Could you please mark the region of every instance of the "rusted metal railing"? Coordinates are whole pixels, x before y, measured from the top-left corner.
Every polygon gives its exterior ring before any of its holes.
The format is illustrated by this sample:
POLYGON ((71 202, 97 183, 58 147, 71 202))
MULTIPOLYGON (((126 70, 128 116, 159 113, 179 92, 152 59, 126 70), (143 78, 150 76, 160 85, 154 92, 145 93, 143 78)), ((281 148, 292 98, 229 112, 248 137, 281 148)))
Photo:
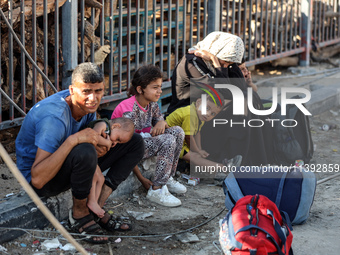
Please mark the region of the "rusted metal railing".
POLYGON ((174 67, 187 50, 201 40, 211 31, 218 30, 234 33, 243 39, 246 49, 246 64, 249 66, 296 54, 301 54, 301 60, 308 64, 310 45, 315 42, 319 47, 326 46, 340 42, 340 0, 279 0, 275 1, 265 0, 109 0, 97 1, 100 6, 88 8, 85 4, 85 0, 71 1, 61 0, 57 1, 45 0, 20 1, 8 0, 8 6, 3 6, 4 16, 0 17, 0 56, 1 60, 0 71, 1 76, 0 105, 0 130, 22 124, 24 116, 33 104, 54 92, 50 85, 54 86, 57 91, 68 87, 72 70, 77 64, 86 61, 98 61, 96 54, 102 46, 107 45, 107 57, 99 63, 105 74, 105 95, 102 100, 103 106, 126 97, 126 92, 136 69, 144 62, 158 65, 164 73, 164 92, 159 104, 165 109, 171 93, 170 80, 174 67), (14 36, 19 38, 23 48, 20 48, 14 36), (36 65, 32 64, 28 57, 33 59, 36 65), (24 12, 31 7, 31 12, 24 12), (15 35, 10 32, 12 27, 15 35))

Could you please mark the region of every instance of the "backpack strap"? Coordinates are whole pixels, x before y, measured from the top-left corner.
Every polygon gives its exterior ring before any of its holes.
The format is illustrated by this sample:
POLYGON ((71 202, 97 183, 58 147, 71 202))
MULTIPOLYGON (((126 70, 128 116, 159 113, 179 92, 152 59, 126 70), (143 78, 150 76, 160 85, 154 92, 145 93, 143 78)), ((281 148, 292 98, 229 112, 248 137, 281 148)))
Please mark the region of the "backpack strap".
POLYGON ((227 178, 224 179, 223 186, 224 192, 226 196, 225 201, 226 208, 230 211, 237 201, 245 196, 241 190, 236 178, 232 172, 228 174, 227 178))
POLYGON ((257 229, 265 233, 266 234, 268 239, 272 241, 272 242, 275 246, 277 248, 278 254, 279 255, 285 255, 282 251, 281 249, 275 240, 267 231, 260 227, 255 225, 248 225, 238 230, 235 234, 235 235, 240 232, 246 231, 252 229, 257 229))
POLYGON ((249 252, 250 250, 250 255, 256 255, 257 253, 257 249, 250 249, 249 252))
POLYGON ((287 237, 286 239, 286 234, 283 230, 281 226, 277 220, 275 218, 272 211, 268 209, 267 210, 267 215, 271 216, 273 220, 273 225, 276 232, 278 236, 281 240, 284 247, 285 252, 286 250, 286 243, 287 237))
POLYGON ((292 224, 290 219, 288 213, 287 213, 284 211, 280 211, 281 216, 284 223, 286 223, 290 230, 293 231, 292 224))
POLYGON ((287 175, 287 171, 286 173, 285 171, 281 178, 278 189, 276 198, 275 203, 278 208, 279 208, 279 207, 281 200, 283 191, 284 183, 287 175))

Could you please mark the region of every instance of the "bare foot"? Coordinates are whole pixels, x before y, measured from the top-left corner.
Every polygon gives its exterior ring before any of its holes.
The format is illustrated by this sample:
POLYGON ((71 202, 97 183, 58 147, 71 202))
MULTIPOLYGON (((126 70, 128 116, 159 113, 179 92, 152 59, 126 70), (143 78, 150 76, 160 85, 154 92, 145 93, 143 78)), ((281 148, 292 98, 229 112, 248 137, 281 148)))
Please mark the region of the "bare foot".
POLYGON ((103 218, 105 213, 105 212, 97 203, 88 201, 87 204, 88 208, 100 218, 103 218))

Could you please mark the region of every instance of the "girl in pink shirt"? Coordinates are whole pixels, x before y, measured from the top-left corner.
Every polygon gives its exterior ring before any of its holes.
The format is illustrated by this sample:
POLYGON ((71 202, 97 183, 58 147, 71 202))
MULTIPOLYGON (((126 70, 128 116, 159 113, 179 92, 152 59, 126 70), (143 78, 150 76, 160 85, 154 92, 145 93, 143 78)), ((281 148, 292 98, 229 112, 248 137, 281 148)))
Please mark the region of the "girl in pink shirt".
POLYGON ((139 170, 138 166, 134 167, 134 172, 145 188, 148 188, 147 198, 152 201, 162 205, 172 207, 181 205, 181 201, 170 193, 186 193, 186 187, 173 179, 175 174, 184 138, 184 132, 181 128, 177 126, 169 128, 162 115, 157 102, 161 95, 162 91, 161 87, 162 83, 162 73, 158 67, 151 65, 143 65, 135 72, 132 82, 129 93, 131 97, 121 102, 115 109, 110 119, 121 117, 129 118, 134 122, 135 128, 135 132, 139 133, 144 137, 145 151, 143 160, 156 155, 157 159, 155 173, 153 182, 143 177, 139 170))

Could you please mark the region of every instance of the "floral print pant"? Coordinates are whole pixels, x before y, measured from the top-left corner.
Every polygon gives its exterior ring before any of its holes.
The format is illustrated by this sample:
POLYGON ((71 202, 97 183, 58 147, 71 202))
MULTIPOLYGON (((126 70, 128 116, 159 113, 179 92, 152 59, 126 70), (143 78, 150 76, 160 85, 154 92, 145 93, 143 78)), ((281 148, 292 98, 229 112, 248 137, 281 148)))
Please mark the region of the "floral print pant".
POLYGON ((153 184, 156 186, 161 186, 166 184, 170 176, 174 176, 177 168, 178 161, 183 144, 184 139, 185 135, 183 129, 177 126, 176 126, 165 129, 165 133, 154 137, 144 138, 145 150, 143 160, 149 158, 153 156, 157 157, 155 174, 153 184))

